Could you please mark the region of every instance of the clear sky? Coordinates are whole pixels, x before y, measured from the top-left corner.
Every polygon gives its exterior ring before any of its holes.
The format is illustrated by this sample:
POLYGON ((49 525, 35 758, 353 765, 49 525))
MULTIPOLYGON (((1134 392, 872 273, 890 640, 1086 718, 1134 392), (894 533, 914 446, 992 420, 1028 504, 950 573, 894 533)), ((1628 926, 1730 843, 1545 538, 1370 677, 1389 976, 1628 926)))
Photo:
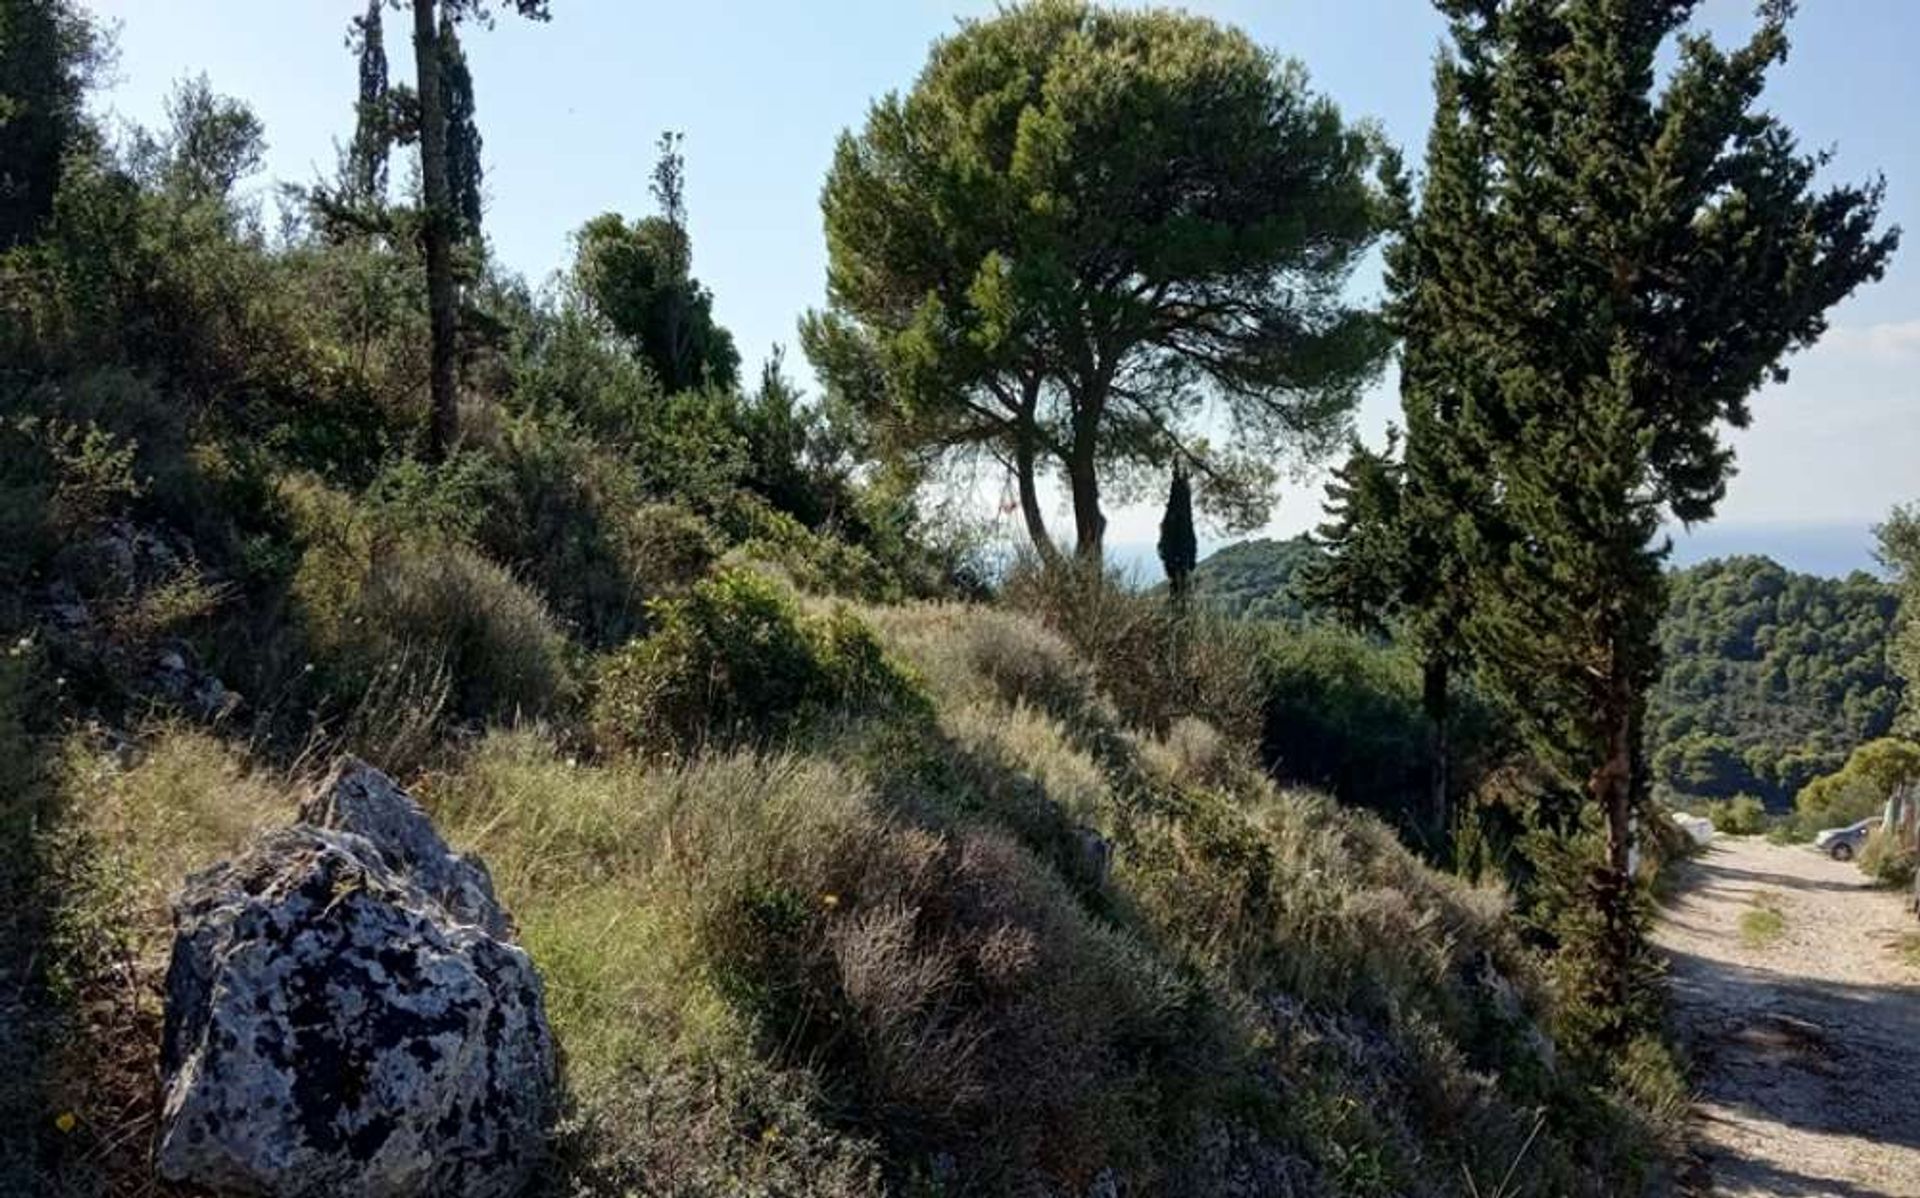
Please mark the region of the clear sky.
MULTIPOLYGON (((860 122, 872 97, 912 84, 932 39, 995 6, 976 0, 726 0, 658 4, 627 0, 552 0, 553 22, 533 25, 507 15, 466 37, 485 145, 489 234, 498 258, 536 283, 568 260, 570 232, 599 212, 646 213, 654 143, 663 128, 685 131, 695 268, 751 364, 777 342, 792 345, 797 315, 823 300, 825 254, 817 198, 837 133, 860 122)), ((1886 175, 1889 217, 1911 234, 1887 279, 1838 310, 1830 338, 1795 362, 1793 379, 1758 398, 1753 429, 1735 436, 1741 467, 1717 523, 1681 552, 1772 551, 1790 564, 1823 571, 1866 564, 1867 527, 1896 502, 1920 498, 1920 164, 1918 0, 1802 0, 1791 59, 1776 75, 1766 103, 1787 119, 1809 149, 1832 149, 1834 179, 1886 175)), ((247 99, 264 121, 271 147, 263 180, 309 181, 332 171, 336 143, 349 135, 356 68, 342 38, 360 0, 92 0, 92 8, 118 29, 119 69, 100 106, 127 120, 155 125, 174 79, 205 71, 216 89, 247 99)), ((1429 67, 1443 30, 1426 0, 1195 0, 1184 7, 1242 27, 1263 44, 1300 59, 1349 116, 1373 118, 1416 158, 1430 113, 1429 67)), ((1276 536, 1310 527, 1319 515, 1317 479, 1290 484, 1274 514, 1276 536)), ((1750 0, 1705 0, 1704 23, 1729 38, 1751 27, 1750 0)), ((1114 513, 1115 544, 1152 542, 1157 511, 1114 513)), ((1361 410, 1361 431, 1376 438, 1397 407, 1386 382, 1361 410)), ((387 29, 395 79, 410 75, 406 14, 390 13, 387 29)), ((1363 295, 1379 292, 1371 274, 1356 281, 1363 295)))

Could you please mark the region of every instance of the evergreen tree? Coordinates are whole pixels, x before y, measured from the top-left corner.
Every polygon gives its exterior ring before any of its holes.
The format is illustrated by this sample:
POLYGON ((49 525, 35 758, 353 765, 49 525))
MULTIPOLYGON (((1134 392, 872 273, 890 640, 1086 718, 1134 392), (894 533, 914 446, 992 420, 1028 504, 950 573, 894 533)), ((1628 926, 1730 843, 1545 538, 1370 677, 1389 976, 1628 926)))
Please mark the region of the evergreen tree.
POLYGON ((447 168, 453 208, 459 220, 458 237, 464 241, 477 241, 481 231, 483 196, 482 139, 475 120, 476 106, 472 78, 453 23, 443 15, 440 34, 442 71, 441 78, 446 114, 447 138, 447 168))
POLYGON ((1184 465, 1176 462, 1169 489, 1167 505, 1160 526, 1157 548, 1168 582, 1169 593, 1177 606, 1184 606, 1188 595, 1191 576, 1198 559, 1198 547, 1193 515, 1191 483, 1184 465))
POLYGON ((389 160, 394 134, 382 20, 383 0, 369 0, 366 14, 351 21, 347 45, 358 57, 359 77, 355 131, 349 151, 345 183, 349 201, 365 205, 378 205, 386 196, 389 160))
POLYGON ((1878 545, 1875 555, 1891 575, 1901 597, 1886 655, 1889 666, 1907 684, 1897 726, 1909 738, 1920 737, 1920 505, 1896 505, 1886 521, 1874 529, 1878 545))
MULTIPOLYGON (((431 401, 429 455, 438 460, 450 452, 458 434, 456 378, 458 320, 452 249, 463 219, 461 205, 478 200, 478 134, 455 150, 462 139, 452 132, 449 101, 462 102, 458 92, 450 96, 442 31, 463 19, 490 20, 485 0, 412 0, 419 142, 424 210, 421 224, 426 262, 431 349, 429 377, 431 401), (455 157, 469 153, 460 168, 470 169, 471 193, 456 191, 455 157)), ((548 0, 509 0, 510 6, 522 16, 534 20, 547 20, 548 0)), ((471 80, 465 81, 466 119, 471 120, 471 80)), ((464 59, 459 61, 458 74, 465 75, 464 59)))
POLYGON ((1755 36, 1732 52, 1684 31, 1694 0, 1442 0, 1455 48, 1438 66, 1438 107, 1424 196, 1407 235, 1402 278, 1413 367, 1409 444, 1438 455, 1433 485, 1445 498, 1455 545, 1474 583, 1461 628, 1488 684, 1507 698, 1542 757, 1604 815, 1608 853, 1591 881, 1606 944, 1596 974, 1617 1035, 1626 1032, 1641 931, 1628 869, 1632 816, 1647 787, 1640 732, 1648 689, 1658 667, 1654 631, 1664 603, 1662 519, 1708 519, 1723 492, 1732 461, 1718 428, 1746 424, 1751 393, 1784 374, 1780 359, 1818 339, 1831 305, 1882 272, 1896 237, 1877 232, 1878 186, 1814 190, 1817 161, 1800 155, 1783 125, 1755 109, 1768 69, 1785 55, 1788 4, 1769 5, 1755 36), (1677 36, 1677 61, 1658 88, 1660 49, 1677 36))
POLYGON ((1078 552, 1097 561, 1105 538, 1105 495, 1183 458, 1207 483, 1195 499, 1233 527, 1261 524, 1272 493, 1272 458, 1284 448, 1314 455, 1339 443, 1361 389, 1374 377, 1386 347, 1375 314, 1348 304, 1342 285, 1376 235, 1376 207, 1365 177, 1374 141, 1308 87, 1304 72, 1235 31, 1187 14, 1053 0, 1007 7, 937 43, 911 92, 878 100, 860 131, 842 136, 822 197, 829 247, 830 311, 808 321, 804 344, 823 373, 847 368, 862 384, 842 389, 874 404, 868 415, 891 442, 920 457, 989 453, 1014 471, 1029 534, 1043 557, 1057 557, 1040 510, 1035 474, 1050 468, 1066 480, 1078 552), (1195 431, 1213 422, 1232 422, 1238 452, 1201 442, 1195 431), (884 387, 865 386, 877 365, 884 387))
POLYGON ((705 385, 728 388, 736 382, 740 358, 730 332, 712 319, 713 294, 691 275, 691 244, 684 198, 684 159, 680 151, 681 135, 670 132, 662 135, 652 190, 661 213, 629 224, 616 213, 607 213, 588 222, 578 233, 575 278, 591 306, 644 358, 664 390, 670 394, 705 385))
MULTIPOLYGON (((1455 612, 1465 574, 1449 529, 1445 499, 1422 470, 1435 460, 1427 446, 1407 443, 1404 459, 1395 459, 1401 437, 1392 429, 1385 453, 1377 453, 1356 442, 1329 484, 1326 508, 1329 519, 1316 530, 1314 542, 1324 553, 1305 572, 1301 587, 1309 605, 1329 612, 1344 625, 1372 636, 1392 636, 1414 649, 1422 664, 1422 703, 1428 726, 1428 795, 1424 821, 1437 844, 1447 837, 1450 820, 1450 701, 1453 674, 1465 655, 1455 612)), ((1418 385, 1403 363, 1403 402, 1412 416, 1419 399, 1406 396, 1418 385)), ((1421 423, 1423 437, 1439 436, 1440 429, 1421 423)), ((1403 361, 1421 351, 1410 347, 1403 351, 1403 361)))
POLYGON ((1388 450, 1379 454, 1354 439, 1347 460, 1333 471, 1324 507, 1328 519, 1317 527, 1312 540, 1320 555, 1311 560, 1300 581, 1302 596, 1311 606, 1329 613, 1344 626, 1375 636, 1388 636, 1401 617, 1414 564, 1408 560, 1403 519, 1403 467, 1394 458, 1399 432, 1390 429, 1388 450))
POLYGON ((69 0, 0 0, 0 252, 33 239, 52 211, 65 160, 90 129, 84 109, 84 93, 101 58, 101 48, 91 21, 69 0))

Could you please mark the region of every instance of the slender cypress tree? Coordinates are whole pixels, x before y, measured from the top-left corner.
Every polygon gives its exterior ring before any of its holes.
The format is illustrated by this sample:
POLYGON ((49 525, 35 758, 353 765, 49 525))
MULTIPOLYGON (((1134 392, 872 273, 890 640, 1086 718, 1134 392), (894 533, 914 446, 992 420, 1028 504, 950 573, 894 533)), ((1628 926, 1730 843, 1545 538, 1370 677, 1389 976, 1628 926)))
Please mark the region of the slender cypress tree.
MULTIPOLYGON (((418 104, 418 128, 424 209, 421 223, 426 262, 431 343, 429 382, 431 399, 429 455, 438 460, 450 452, 458 432, 456 383, 457 301, 452 249, 464 218, 455 203, 478 202, 478 133, 456 151, 453 144, 463 140, 451 132, 447 64, 443 33, 463 18, 489 20, 486 0, 411 0, 418 104), (466 196, 456 191, 453 154, 469 154, 472 189, 466 196)), ((548 0, 507 0, 507 6, 530 20, 547 20, 548 0)), ((466 118, 471 124, 471 79, 465 81, 466 118)), ((457 74, 465 76, 464 59, 459 59, 457 74)))
POLYGON ((1710 518, 1732 466, 1719 426, 1745 426, 1752 392, 1783 375, 1782 357, 1817 340, 1831 305, 1881 273, 1897 237, 1877 231, 1879 186, 1814 189, 1817 160, 1800 155, 1784 126, 1755 108, 1768 69, 1785 55, 1789 3, 1770 3, 1753 38, 1731 52, 1684 31, 1696 0, 1442 0, 1456 51, 1441 61, 1426 187, 1398 262, 1411 366, 1408 451, 1435 455, 1421 483, 1451 515, 1451 539, 1473 582, 1461 629, 1488 685, 1506 696, 1542 758, 1604 814, 1608 853, 1591 881, 1606 941, 1596 978, 1625 1035, 1642 928, 1629 873, 1632 816, 1647 787, 1639 746, 1646 694, 1658 665, 1653 632, 1664 603, 1662 520, 1710 518), (1661 47, 1677 37, 1678 56, 1663 88, 1656 85, 1661 47))
POLYGON ((446 115, 448 180, 453 211, 458 220, 457 237, 463 241, 476 241, 481 233, 483 175, 482 156, 483 142, 476 123, 476 104, 472 78, 454 24, 443 14, 440 33, 441 81, 446 115))
POLYGON ((52 212, 65 161, 78 144, 93 133, 84 109, 85 92, 102 57, 102 44, 87 13, 71 0, 0 0, 0 252, 33 239, 52 212))
POLYGON ((1157 550, 1168 580, 1169 593, 1177 606, 1184 606, 1189 594, 1191 576, 1197 564, 1197 538, 1194 524, 1191 483, 1184 465, 1176 462, 1170 484, 1168 502, 1160 527, 1157 550))
POLYGON ((348 43, 358 56, 359 76, 355 134, 349 151, 346 184, 350 199, 359 204, 377 205, 386 194, 390 153, 394 135, 382 18, 383 0, 369 0, 366 14, 351 21, 348 43))

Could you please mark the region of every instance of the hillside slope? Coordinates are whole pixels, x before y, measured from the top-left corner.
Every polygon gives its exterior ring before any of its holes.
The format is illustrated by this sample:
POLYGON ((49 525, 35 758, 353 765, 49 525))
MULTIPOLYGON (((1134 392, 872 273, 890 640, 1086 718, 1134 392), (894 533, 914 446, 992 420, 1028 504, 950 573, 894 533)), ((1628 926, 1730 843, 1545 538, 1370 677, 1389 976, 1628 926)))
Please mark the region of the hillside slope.
MULTIPOLYGON (((539 728, 494 732, 416 779, 417 789, 453 840, 485 857, 546 982, 572 1092, 552 1192, 576 1194, 1455 1194, 1482 1193, 1520 1159, 1513 1194, 1639 1193, 1658 1160, 1628 1109, 1601 1098, 1552 1050, 1539 965, 1517 938, 1501 897, 1427 870, 1379 822, 1310 794, 1277 792, 1221 735, 1190 719, 1160 738, 1130 730, 1063 644, 1029 619, 993 609, 943 604, 859 609, 779 599, 772 625, 876 630, 887 670, 909 686, 892 700, 793 713, 807 734, 678 757, 613 757, 583 765, 539 728)), ((183 874, 235 851, 254 829, 287 819, 304 782, 203 731, 166 722, 145 728, 130 751, 81 732, 70 738, 51 777, 66 830, 56 841, 57 966, 68 992, 128 998, 62 1008, 46 1029, 45 1108, 72 1112, 77 1127, 43 1133, 39 1158, 67 1193, 112 1193, 142 1185, 158 983, 169 938, 166 898, 183 874)))

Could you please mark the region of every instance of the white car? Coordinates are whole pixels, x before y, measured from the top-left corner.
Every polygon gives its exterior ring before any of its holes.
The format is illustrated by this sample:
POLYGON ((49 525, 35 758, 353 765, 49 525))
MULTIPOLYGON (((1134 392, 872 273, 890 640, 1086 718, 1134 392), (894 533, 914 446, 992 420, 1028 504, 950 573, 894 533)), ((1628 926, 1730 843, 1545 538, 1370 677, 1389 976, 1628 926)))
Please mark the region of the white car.
POLYGON ((1865 845, 1871 830, 1881 822, 1880 817, 1871 817, 1843 827, 1821 830, 1814 838, 1814 847, 1838 861, 1849 861, 1855 858, 1865 845))

